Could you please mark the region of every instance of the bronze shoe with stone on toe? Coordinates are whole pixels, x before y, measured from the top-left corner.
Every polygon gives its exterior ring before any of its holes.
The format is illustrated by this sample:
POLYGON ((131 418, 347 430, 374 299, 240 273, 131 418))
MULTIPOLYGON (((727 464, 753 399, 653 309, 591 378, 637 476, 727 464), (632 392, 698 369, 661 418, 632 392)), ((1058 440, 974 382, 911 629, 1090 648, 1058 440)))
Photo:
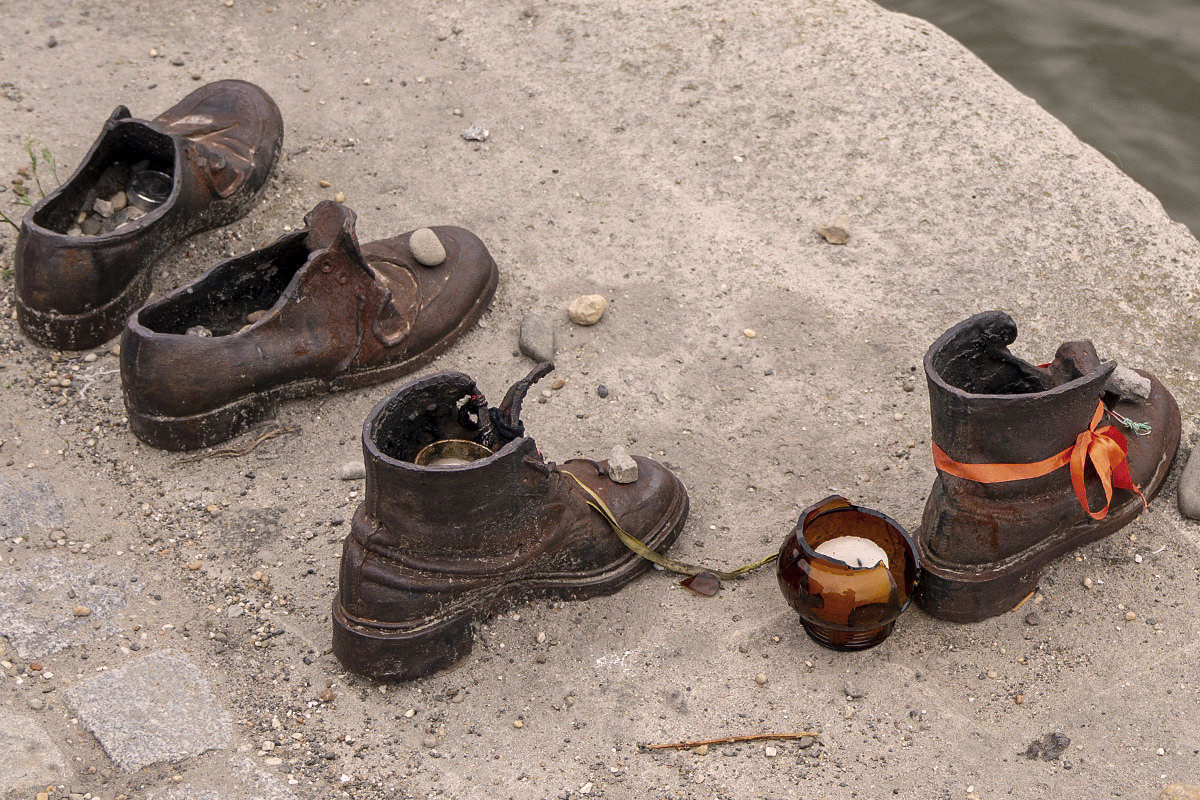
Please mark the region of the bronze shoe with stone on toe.
POLYGON ((575 458, 561 465, 545 461, 520 420, 521 399, 531 384, 552 367, 544 364, 512 388, 498 408, 490 408, 470 377, 453 371, 440 373, 406 384, 378 403, 362 428, 367 487, 343 550, 338 593, 333 604, 333 650, 350 671, 376 678, 412 679, 452 666, 473 649, 472 625, 529 598, 581 599, 614 593, 654 565, 623 545, 605 518, 589 504, 588 490, 601 499, 620 526, 660 553, 677 539, 688 514, 688 494, 678 478, 656 461, 636 456, 637 476, 632 482, 617 483, 607 463, 575 458), (446 443, 460 443, 452 454, 446 443))
POLYGON ((140 309, 129 320, 122 338, 120 359, 124 399, 132 431, 149 445, 172 450, 200 448, 228 439, 275 413, 279 401, 369 385, 407 374, 428 363, 474 325, 486 309, 498 284, 498 268, 479 237, 461 228, 443 225, 359 246, 354 230, 355 214, 343 205, 324 200, 305 217, 306 227, 287 234, 265 248, 224 261, 197 280, 140 309), (409 237, 427 239, 420 250, 427 264, 416 259, 409 237))

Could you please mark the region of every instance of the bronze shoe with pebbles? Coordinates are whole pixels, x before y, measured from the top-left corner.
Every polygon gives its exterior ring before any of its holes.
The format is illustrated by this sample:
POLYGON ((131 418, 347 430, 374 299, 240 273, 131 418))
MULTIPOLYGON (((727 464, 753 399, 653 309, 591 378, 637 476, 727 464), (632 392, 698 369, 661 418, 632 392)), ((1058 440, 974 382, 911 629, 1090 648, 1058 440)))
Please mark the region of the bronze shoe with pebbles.
POLYGON ((179 450, 208 446, 227 439, 275 413, 280 400, 359 387, 401 376, 428 363, 472 326, 486 310, 498 283, 498 268, 483 244, 473 233, 457 227, 421 228, 420 239, 434 238, 440 246, 440 263, 419 264, 410 247, 410 233, 359 246, 354 230, 355 214, 343 205, 324 200, 305 217, 305 228, 285 235, 267 247, 222 262, 199 279, 142 308, 129 319, 121 343, 121 377, 131 429, 141 440, 162 449, 179 450))
POLYGON ((620 484, 609 477, 607 463, 575 458, 559 466, 544 460, 520 419, 521 400, 531 384, 553 368, 543 364, 509 391, 500 406, 490 408, 472 380, 462 373, 444 372, 412 382, 390 394, 373 409, 362 428, 367 487, 343 550, 338 593, 333 604, 333 650, 341 662, 353 672, 377 678, 412 679, 446 668, 468 655, 472 647, 472 624, 532 597, 581 599, 615 592, 653 565, 623 545, 605 517, 589 504, 597 497, 621 527, 660 553, 677 539, 688 513, 688 498, 683 484, 660 463, 636 456, 637 480, 620 484))
POLYGON ((14 259, 16 304, 20 326, 31 339, 44 346, 73 350, 95 347, 118 334, 128 316, 144 302, 150 291, 152 266, 169 248, 198 232, 229 224, 246 214, 277 160, 282 142, 282 120, 275 102, 260 88, 242 80, 224 80, 205 85, 153 120, 134 119, 123 105, 115 110, 73 177, 34 206, 21 223, 14 259))
POLYGON ((924 570, 915 599, 929 614, 956 621, 976 621, 1011 610, 1036 589, 1042 568, 1054 558, 1110 534, 1134 520, 1161 488, 1175 458, 1180 438, 1180 412, 1170 392, 1149 372, 1124 370, 1125 380, 1112 380, 1117 364, 1099 359, 1090 340, 1062 344, 1052 363, 1037 367, 1013 355, 1007 348, 1016 338, 1017 329, 1009 315, 996 311, 978 314, 946 331, 931 347, 923 360, 930 393, 934 463, 939 470, 926 505, 921 528, 914 534, 924 570))

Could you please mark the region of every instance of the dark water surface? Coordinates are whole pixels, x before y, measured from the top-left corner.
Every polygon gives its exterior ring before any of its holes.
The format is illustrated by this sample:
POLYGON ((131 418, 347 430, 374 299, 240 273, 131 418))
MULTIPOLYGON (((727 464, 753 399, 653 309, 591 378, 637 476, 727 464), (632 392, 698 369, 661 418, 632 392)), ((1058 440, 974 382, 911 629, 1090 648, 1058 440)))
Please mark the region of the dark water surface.
POLYGON ((878 0, 884 7, 929 20, 959 40, 1017 88, 1032 97, 1159 198, 1170 215, 1200 234, 1200 0, 878 0))

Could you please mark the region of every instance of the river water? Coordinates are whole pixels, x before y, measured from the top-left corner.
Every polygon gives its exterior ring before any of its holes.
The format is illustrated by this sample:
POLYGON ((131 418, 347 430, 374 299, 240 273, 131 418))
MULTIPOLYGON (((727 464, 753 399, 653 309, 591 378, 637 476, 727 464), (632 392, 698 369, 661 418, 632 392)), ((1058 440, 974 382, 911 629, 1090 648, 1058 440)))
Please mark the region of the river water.
POLYGON ((879 0, 884 7, 926 19, 954 36, 1012 84, 1038 102, 1160 199, 1169 214, 1200 236, 1200 0, 879 0))

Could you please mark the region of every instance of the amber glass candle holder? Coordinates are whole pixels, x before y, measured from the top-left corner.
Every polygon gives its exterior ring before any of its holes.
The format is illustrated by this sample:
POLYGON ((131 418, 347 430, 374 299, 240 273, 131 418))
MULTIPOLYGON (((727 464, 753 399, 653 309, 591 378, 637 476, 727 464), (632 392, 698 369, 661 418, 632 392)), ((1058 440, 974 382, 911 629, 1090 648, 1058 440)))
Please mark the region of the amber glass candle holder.
POLYGON ((920 574, 920 558, 909 536, 899 524, 882 513, 853 505, 841 496, 831 496, 806 509, 782 545, 776 567, 780 587, 789 604, 797 611, 806 633, 819 644, 836 650, 857 650, 872 647, 883 641, 892 632, 896 619, 909 604, 920 574))

